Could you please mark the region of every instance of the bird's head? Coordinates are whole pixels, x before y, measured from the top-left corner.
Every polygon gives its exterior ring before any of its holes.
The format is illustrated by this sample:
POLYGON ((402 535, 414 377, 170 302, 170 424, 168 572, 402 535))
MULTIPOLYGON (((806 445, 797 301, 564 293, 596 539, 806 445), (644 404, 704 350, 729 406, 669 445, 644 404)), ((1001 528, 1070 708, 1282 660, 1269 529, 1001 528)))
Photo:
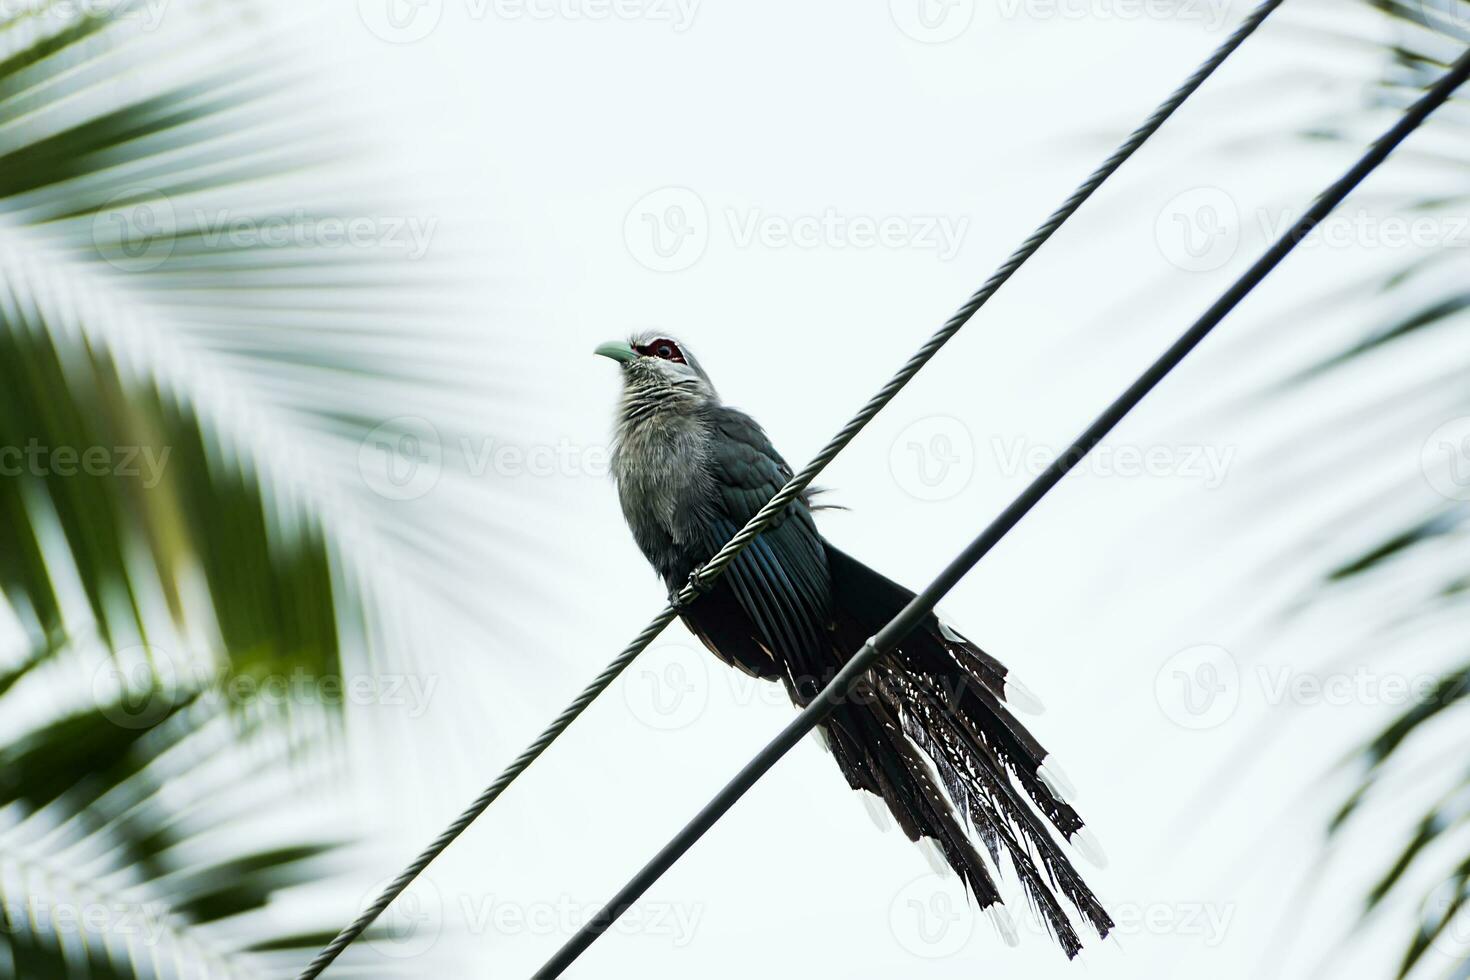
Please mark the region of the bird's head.
POLYGON ((718 402, 718 395, 708 377, 689 350, 677 340, 664 334, 650 332, 634 336, 628 341, 608 342, 596 348, 595 353, 618 362, 622 372, 626 398, 642 402, 661 402, 669 399, 692 403, 718 402))

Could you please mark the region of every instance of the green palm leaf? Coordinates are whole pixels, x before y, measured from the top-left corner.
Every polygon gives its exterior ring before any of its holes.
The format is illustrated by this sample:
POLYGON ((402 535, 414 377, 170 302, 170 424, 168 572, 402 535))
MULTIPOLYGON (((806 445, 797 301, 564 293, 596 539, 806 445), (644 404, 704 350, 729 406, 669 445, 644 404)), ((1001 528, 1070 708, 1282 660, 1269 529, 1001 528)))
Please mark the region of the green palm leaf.
MULTIPOLYGON (((394 671, 414 671, 418 650, 393 617, 473 581, 454 556, 434 551, 453 506, 418 507, 373 483, 370 434, 397 435, 399 422, 382 426, 385 405, 456 404, 475 381, 433 330, 449 280, 423 253, 434 225, 398 211, 358 157, 353 127, 318 113, 310 76, 281 69, 293 35, 271 3, 174 2, 162 26, 119 12, 70 20, 71 4, 53 4, 0 28, 0 591, 0 977, 275 976, 299 964, 325 930, 274 915, 278 898, 340 872, 329 789, 344 779, 339 688, 344 675, 384 670, 380 651, 392 649, 394 671)), ((464 535, 496 530, 485 517, 459 523, 464 535)))
MULTIPOLYGON (((1388 604, 1374 642, 1403 655, 1414 643, 1406 627, 1454 613, 1465 600, 1470 576, 1446 556, 1467 540, 1470 512, 1460 500, 1426 498, 1418 473, 1387 488, 1375 486, 1351 508, 1353 514, 1401 512, 1407 515, 1350 554, 1333 556, 1323 570, 1317 597, 1330 598, 1342 589, 1398 581, 1428 581, 1413 597, 1388 604)), ((1400 841, 1373 825, 1379 849, 1357 858, 1375 868, 1376 881, 1364 899, 1364 914, 1386 914, 1390 908, 1417 908, 1418 924, 1406 941, 1399 967, 1400 978, 1435 969, 1427 955, 1434 948, 1455 954, 1464 945, 1445 942, 1470 910, 1470 859, 1463 851, 1464 830, 1470 821, 1470 774, 1464 770, 1463 740, 1432 772, 1444 785, 1400 841), (1431 894, 1423 892, 1426 879, 1440 883, 1431 894)), ((1430 351, 1470 325, 1470 296, 1464 288, 1468 257, 1463 249, 1441 248, 1429 253, 1387 260, 1364 289, 1354 286, 1354 295, 1377 298, 1387 312, 1380 322, 1290 377, 1278 392, 1331 383, 1359 365, 1376 364, 1383 376, 1403 375, 1403 360, 1389 360, 1417 344, 1430 351)), ((1441 737, 1457 730, 1470 688, 1469 666, 1444 672, 1429 695, 1404 710, 1364 745, 1355 758, 1355 784, 1329 826, 1329 843, 1337 843, 1368 820, 1368 803, 1383 797, 1408 768, 1410 747, 1456 744, 1441 737)), ((1384 78, 1370 93, 1365 109, 1376 110, 1404 105, 1470 42, 1470 3, 1465 0, 1366 0, 1396 24, 1384 78)), ((1375 418, 1404 420, 1393 432, 1396 444, 1418 445, 1438 423, 1470 412, 1470 400, 1462 386, 1463 364, 1447 373, 1444 359, 1422 358, 1423 376, 1402 376, 1402 384, 1366 403, 1360 401, 1329 430, 1295 434, 1298 444, 1320 445, 1375 418)), ((1454 104, 1431 125, 1435 149, 1422 148, 1413 155, 1435 169, 1445 185, 1404 189, 1390 202, 1394 213, 1433 219, 1448 229, 1464 210, 1470 130, 1462 105, 1454 104)), ((1339 515, 1310 532, 1313 540, 1331 540, 1346 524, 1339 515)), ((1356 137, 1349 118, 1314 134, 1314 138, 1356 137)), ((1339 457, 1333 472, 1351 472, 1352 461, 1339 457)))

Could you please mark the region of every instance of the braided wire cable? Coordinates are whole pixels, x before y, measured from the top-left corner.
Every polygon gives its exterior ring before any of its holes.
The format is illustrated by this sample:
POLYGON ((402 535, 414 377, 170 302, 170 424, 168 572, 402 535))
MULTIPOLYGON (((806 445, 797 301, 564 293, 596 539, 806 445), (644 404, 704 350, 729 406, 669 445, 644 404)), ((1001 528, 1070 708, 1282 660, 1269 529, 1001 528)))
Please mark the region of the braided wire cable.
POLYGON ((695 572, 671 601, 498 777, 349 924, 311 962, 297 980, 314 980, 385 911, 390 904, 523 773, 671 622, 712 584, 734 558, 804 491, 821 472, 999 290, 1127 160, 1131 158, 1285 0, 1264 0, 1208 58, 1023 242, 991 276, 807 464, 710 559, 695 572))
POLYGON ((1121 394, 919 594, 855 654, 809 705, 735 775, 598 913, 590 917, 532 978, 550 980, 559 976, 582 954, 789 751, 841 705, 853 697, 864 677, 878 660, 898 646, 934 609, 944 596, 1141 402, 1372 173, 1470 77, 1470 52, 1468 48, 1446 74, 1358 159, 1351 169, 1319 195, 1299 220, 1121 394))

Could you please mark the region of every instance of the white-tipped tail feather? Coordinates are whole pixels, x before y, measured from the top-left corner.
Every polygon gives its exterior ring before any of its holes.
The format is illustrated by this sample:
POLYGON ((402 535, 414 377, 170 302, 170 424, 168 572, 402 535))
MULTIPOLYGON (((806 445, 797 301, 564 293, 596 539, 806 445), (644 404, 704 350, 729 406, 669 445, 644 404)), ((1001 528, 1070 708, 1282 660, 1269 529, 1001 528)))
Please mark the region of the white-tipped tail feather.
POLYGON ((919 847, 931 869, 936 875, 946 878, 953 876, 954 872, 938 846, 933 839, 927 837, 920 840, 919 847))
POLYGON ((1002 941, 1009 947, 1018 947, 1020 943, 1019 933, 1014 918, 1006 907, 999 903, 989 906, 985 910, 1002 941))
POLYGON ((1072 836, 1071 843, 1085 859, 1095 867, 1105 869, 1108 865, 1108 858, 1101 845, 1088 827, 1083 827, 1072 836))
POLYGON ((1070 780, 1057 764, 1049 756, 1037 772, 1037 776, 1055 798, 1061 803, 1070 803, 1078 797, 1075 787, 1070 780))
POLYGON ((868 815, 878 830, 885 833, 892 829, 892 819, 888 811, 879 798, 868 792, 862 790, 859 794, 868 815))
POLYGON ((1016 710, 1029 715, 1038 716, 1045 713, 1045 707, 1041 700, 1027 687, 1013 677, 1007 676, 1005 680, 1005 696, 1007 704, 1016 710))

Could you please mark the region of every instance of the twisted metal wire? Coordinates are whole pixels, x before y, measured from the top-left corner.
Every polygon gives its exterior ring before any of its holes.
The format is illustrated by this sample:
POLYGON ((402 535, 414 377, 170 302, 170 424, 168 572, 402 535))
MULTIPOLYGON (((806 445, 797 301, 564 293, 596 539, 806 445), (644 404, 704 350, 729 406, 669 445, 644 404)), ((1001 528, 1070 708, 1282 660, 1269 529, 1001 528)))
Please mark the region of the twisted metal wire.
POLYGON ((943 597, 1152 391, 1326 218, 1470 77, 1470 48, 1443 77, 1361 156, 1351 169, 1318 196, 1299 220, 1189 328, 1087 427, 1071 444, 920 593, 852 657, 817 697, 747 764, 600 911, 586 921, 534 976, 532 980, 555 980, 582 954, 791 749, 855 693, 864 676, 882 656, 891 651, 930 614, 943 597))
POLYGON ((1264 0, 1199 68, 1082 183, 1065 202, 1032 233, 949 320, 893 376, 801 471, 796 474, 732 539, 690 577, 678 594, 497 778, 482 794, 406 867, 360 915, 328 944, 299 976, 297 980, 314 980, 356 939, 360 937, 413 880, 479 817, 571 724, 679 614, 705 592, 735 557, 811 484, 815 478, 989 300, 1127 160, 1133 156, 1284 0, 1264 0))

